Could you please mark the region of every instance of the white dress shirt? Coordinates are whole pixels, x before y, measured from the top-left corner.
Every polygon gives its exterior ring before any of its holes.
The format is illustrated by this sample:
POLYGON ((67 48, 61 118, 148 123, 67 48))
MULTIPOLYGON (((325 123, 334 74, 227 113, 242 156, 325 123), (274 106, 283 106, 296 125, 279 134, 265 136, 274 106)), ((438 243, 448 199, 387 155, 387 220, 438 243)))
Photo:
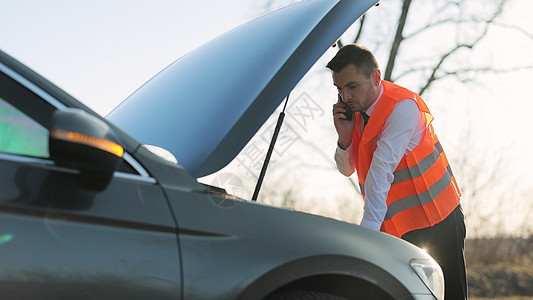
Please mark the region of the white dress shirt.
MULTIPOLYGON (((423 136, 425 126, 416 103, 411 99, 406 99, 397 103, 386 120, 382 131, 375 139, 376 146, 368 173, 365 182, 365 195, 364 212, 362 220, 360 224, 361 226, 379 231, 387 211, 386 199, 392 182, 394 178, 393 173, 403 156, 409 154, 420 142, 423 136)), ((352 143, 346 150, 337 147, 334 157, 339 171, 346 176, 352 175, 355 170, 354 151, 352 143)), ((383 93, 383 86, 377 100, 365 111, 370 117, 383 93)))

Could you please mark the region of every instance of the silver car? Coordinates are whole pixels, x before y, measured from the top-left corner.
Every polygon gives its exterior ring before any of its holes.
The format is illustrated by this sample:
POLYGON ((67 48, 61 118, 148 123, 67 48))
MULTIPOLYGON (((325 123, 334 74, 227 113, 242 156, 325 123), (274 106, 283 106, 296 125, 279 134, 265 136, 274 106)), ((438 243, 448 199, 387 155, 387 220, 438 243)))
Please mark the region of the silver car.
POLYGON ((443 299, 444 290, 442 270, 426 252, 400 239, 354 225, 326 218, 237 198, 219 188, 199 183, 196 179, 221 169, 234 158, 316 61, 377 0, 305 0, 240 26, 179 59, 155 76, 103 119, 96 113, 5 53, 0 51, 0 282, 3 299, 399 299, 443 299), (220 204, 230 201, 231 207, 220 204))

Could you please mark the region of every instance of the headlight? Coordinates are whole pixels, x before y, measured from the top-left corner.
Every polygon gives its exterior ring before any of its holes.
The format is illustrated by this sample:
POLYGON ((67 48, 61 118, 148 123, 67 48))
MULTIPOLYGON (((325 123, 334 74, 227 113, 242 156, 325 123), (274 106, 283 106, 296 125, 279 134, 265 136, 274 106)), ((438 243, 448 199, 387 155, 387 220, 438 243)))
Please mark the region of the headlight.
POLYGON ((415 259, 410 260, 410 265, 415 272, 424 283, 431 291, 435 297, 439 300, 444 299, 444 277, 442 271, 440 267, 435 261, 431 260, 415 259))

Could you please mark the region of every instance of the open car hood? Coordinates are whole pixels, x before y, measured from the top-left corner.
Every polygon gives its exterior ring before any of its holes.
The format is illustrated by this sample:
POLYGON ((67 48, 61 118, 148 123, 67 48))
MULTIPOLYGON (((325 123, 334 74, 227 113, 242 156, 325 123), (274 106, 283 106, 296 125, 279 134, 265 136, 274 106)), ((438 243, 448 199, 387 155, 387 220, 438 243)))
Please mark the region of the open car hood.
POLYGON ((151 79, 125 100, 106 117, 141 143, 159 146, 168 150, 177 157, 179 163, 197 178, 213 173, 227 165, 242 149, 311 67, 352 23, 379 0, 305 0, 246 23, 216 38, 174 62, 151 79))

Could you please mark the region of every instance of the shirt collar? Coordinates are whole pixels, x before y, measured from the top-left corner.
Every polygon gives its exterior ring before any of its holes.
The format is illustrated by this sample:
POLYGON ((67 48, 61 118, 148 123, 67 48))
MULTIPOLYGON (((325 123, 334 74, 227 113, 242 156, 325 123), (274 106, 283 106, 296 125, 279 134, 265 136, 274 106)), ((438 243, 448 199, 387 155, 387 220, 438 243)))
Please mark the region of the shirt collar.
POLYGON ((368 116, 370 116, 375 108, 382 95, 384 90, 383 85, 382 83, 381 86, 380 92, 376 100, 365 112, 368 116))

